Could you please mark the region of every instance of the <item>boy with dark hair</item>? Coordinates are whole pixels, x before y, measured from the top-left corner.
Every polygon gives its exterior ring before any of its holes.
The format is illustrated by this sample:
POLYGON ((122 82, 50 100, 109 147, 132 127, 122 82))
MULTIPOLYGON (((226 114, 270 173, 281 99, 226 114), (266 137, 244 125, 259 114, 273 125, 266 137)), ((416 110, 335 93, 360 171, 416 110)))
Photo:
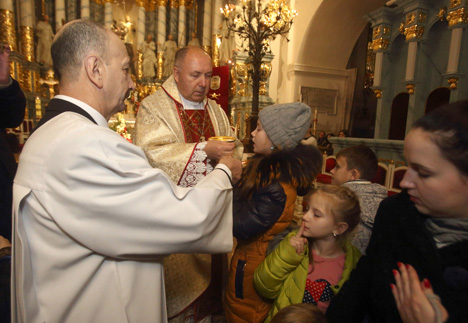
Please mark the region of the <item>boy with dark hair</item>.
POLYGON ((343 185, 349 188, 356 193, 359 199, 361 208, 361 220, 355 231, 352 243, 364 254, 371 235, 375 216, 379 205, 382 200, 387 197, 387 189, 381 185, 370 181, 375 175, 378 165, 378 161, 374 152, 366 146, 362 145, 357 145, 344 148, 336 154, 336 164, 335 168, 331 170, 332 178, 332 184, 337 185, 343 185))

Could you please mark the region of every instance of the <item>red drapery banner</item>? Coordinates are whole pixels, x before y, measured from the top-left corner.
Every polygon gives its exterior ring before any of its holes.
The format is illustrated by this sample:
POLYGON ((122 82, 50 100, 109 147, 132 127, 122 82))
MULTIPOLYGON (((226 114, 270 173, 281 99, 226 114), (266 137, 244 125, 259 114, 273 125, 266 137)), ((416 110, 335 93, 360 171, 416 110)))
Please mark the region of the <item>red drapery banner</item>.
POLYGON ((210 89, 208 93, 208 98, 216 101, 223 109, 229 118, 228 98, 229 100, 229 67, 230 66, 226 65, 218 67, 213 67, 213 72, 211 80, 210 89))

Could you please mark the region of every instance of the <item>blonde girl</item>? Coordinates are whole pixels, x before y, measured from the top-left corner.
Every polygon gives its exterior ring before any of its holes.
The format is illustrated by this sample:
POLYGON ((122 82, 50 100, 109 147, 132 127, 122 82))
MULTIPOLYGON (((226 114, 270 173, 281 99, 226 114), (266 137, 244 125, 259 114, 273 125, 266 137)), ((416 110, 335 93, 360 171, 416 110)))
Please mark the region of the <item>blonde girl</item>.
POLYGON ((358 199, 354 193, 346 187, 323 185, 314 190, 307 198, 307 205, 300 229, 290 232, 266 258, 255 272, 254 279, 255 288, 263 297, 274 300, 273 306, 265 322, 269 322, 279 310, 292 304, 305 303, 312 303, 325 312, 333 296, 338 293, 341 287, 349 277, 351 270, 355 268, 360 256, 360 251, 349 242, 349 235, 359 222, 360 216, 360 208, 358 199))

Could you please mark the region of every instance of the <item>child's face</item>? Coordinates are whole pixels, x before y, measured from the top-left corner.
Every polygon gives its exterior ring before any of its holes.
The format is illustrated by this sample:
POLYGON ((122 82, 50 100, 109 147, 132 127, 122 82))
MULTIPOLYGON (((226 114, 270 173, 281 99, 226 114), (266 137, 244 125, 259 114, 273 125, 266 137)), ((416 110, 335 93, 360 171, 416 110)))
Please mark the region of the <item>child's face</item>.
POLYGON ((330 171, 332 175, 332 177, 331 184, 336 185, 340 185, 348 181, 356 179, 355 176, 355 171, 353 170, 348 169, 347 164, 346 158, 342 156, 341 156, 337 158, 336 162, 336 166, 330 171))
POLYGON ((264 130, 260 121, 259 119, 257 122, 257 128, 251 133, 252 135, 252 140, 254 144, 253 147, 254 153, 265 155, 271 154, 272 150, 271 148, 273 145, 267 134, 264 130))
POLYGON ((334 203, 333 198, 329 195, 319 191, 319 192, 314 193, 309 197, 308 208, 303 217, 304 227, 303 236, 316 239, 324 239, 329 238, 333 239, 333 233, 337 228, 335 219, 332 213, 332 206, 334 203))

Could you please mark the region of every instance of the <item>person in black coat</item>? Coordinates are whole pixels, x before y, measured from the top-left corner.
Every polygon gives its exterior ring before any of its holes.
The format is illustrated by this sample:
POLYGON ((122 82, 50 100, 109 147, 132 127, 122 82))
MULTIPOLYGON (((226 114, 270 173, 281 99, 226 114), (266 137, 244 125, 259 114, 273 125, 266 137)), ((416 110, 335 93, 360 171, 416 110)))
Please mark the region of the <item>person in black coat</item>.
POLYGON ((468 101, 461 101, 435 110, 417 121, 405 139, 405 156, 408 163, 408 169, 401 183, 404 191, 383 201, 378 210, 371 239, 366 252, 366 256, 362 257, 347 283, 333 300, 326 314, 329 322, 377 322, 441 322, 449 316, 447 322, 465 322, 468 316, 468 216, 468 101), (402 278, 408 281, 408 272, 415 276, 414 269, 422 280, 419 288, 402 290, 402 278), (392 294, 392 289, 398 303, 398 307, 392 294), (440 298, 440 303, 437 299, 436 293, 440 298))
POLYGON ((9 74, 9 63, 10 47, 0 44, 0 138, 0 235, 11 241, 12 185, 14 176, 15 176, 17 164, 12 150, 9 144, 5 128, 13 128, 17 127, 22 123, 25 113, 26 99, 17 81, 12 79, 9 74))

